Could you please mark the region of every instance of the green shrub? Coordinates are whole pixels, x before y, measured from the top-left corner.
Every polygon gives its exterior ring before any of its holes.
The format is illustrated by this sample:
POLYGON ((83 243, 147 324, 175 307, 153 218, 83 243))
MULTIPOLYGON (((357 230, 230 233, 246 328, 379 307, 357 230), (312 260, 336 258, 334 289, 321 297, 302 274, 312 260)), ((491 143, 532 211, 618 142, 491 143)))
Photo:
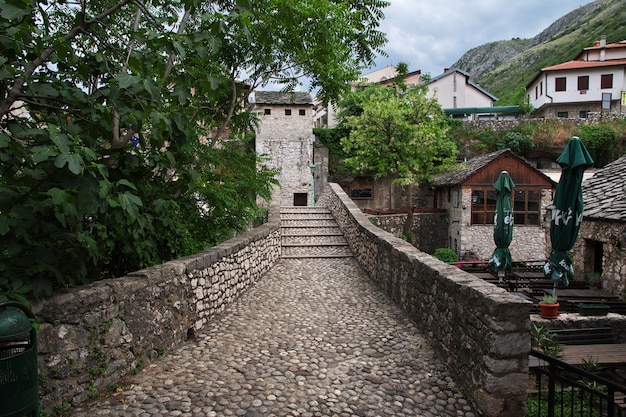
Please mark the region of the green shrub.
POLYGON ((454 262, 458 262, 459 260, 458 254, 451 249, 449 248, 437 248, 433 254, 433 258, 434 257, 442 261, 447 263, 454 262))
POLYGON ((497 145, 498 149, 503 149, 510 148, 514 153, 519 154, 524 154, 535 147, 535 144, 532 136, 513 131, 508 131, 503 137, 499 139, 497 145))
POLYGON ((589 152, 594 161, 594 167, 600 168, 617 159, 616 150, 620 140, 619 134, 608 124, 602 124, 600 125, 580 125, 573 133, 579 137, 589 152))

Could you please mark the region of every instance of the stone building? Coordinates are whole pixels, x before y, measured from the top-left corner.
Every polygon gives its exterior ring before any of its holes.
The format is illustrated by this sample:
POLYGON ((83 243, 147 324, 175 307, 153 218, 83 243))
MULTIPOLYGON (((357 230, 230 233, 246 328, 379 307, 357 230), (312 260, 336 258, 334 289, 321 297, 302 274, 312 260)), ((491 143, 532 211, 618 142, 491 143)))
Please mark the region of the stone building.
POLYGON ((448 247, 454 250, 463 259, 488 260, 495 248, 493 237, 493 224, 497 194, 493 186, 502 170, 507 170, 516 185, 512 194, 515 226, 510 249, 514 261, 546 260, 548 253, 548 248, 546 236, 549 229, 549 220, 546 209, 551 205, 556 183, 509 149, 505 149, 476 157, 467 161, 463 168, 436 176, 431 184, 434 192, 434 207, 448 210, 448 247))
POLYGON ((575 279, 594 281, 600 280, 604 289, 623 298, 626 290, 626 154, 620 158, 596 172, 592 177, 583 183, 584 215, 577 241, 571 253, 574 267, 575 279))
POLYGON ((256 132, 256 153, 269 157, 268 166, 281 169, 279 177, 280 187, 280 205, 285 206, 302 206, 313 205, 314 196, 313 187, 315 168, 313 157, 313 146, 314 140, 312 120, 312 113, 313 103, 310 94, 303 92, 295 92, 287 93, 263 91, 257 91, 255 95, 255 111, 259 117, 259 122, 256 132))

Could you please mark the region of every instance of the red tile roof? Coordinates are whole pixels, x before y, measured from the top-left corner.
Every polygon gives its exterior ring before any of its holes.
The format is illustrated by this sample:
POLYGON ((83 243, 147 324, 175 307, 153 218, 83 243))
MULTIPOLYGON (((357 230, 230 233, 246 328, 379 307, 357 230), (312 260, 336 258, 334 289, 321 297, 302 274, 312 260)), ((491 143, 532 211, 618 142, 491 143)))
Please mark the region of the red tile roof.
POLYGON ((553 71, 562 70, 579 69, 599 67, 620 66, 626 66, 626 59, 612 59, 614 60, 596 61, 584 61, 576 60, 563 63, 555 65, 548 67, 542 68, 542 71, 553 71))

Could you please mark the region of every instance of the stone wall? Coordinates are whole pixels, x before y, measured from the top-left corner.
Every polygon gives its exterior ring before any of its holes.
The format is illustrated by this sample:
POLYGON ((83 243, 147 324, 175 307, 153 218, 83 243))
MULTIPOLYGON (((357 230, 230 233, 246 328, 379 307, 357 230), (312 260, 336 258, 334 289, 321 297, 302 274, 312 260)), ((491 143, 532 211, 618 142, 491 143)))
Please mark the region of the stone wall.
POLYGON ((261 114, 256 137, 256 153, 269 157, 265 164, 269 167, 280 169, 278 180, 281 186, 280 193, 280 203, 284 206, 294 206, 294 194, 307 194, 307 205, 312 205, 313 179, 310 166, 313 162, 313 143, 315 139, 312 130, 311 119, 312 105, 276 105, 265 105, 261 106, 271 110, 271 114, 261 114), (285 110, 291 110, 289 115, 285 114, 285 110), (299 114, 302 109, 304 114, 299 114))
POLYGON ((576 280, 585 280, 587 275, 593 272, 594 261, 593 257, 597 255, 594 249, 596 245, 602 245, 602 270, 601 281, 603 289, 624 299, 626 295, 626 248, 622 246, 618 248, 614 247, 607 242, 610 234, 621 236, 626 229, 626 225, 622 222, 601 221, 585 218, 581 224, 578 238, 571 252, 572 260, 574 267, 574 275, 576 280))
POLYGON ((456 376, 457 383, 485 416, 524 417, 528 372, 528 355, 530 348, 530 312, 532 304, 476 277, 425 254, 406 242, 373 225, 361 212, 337 184, 328 184, 318 202, 329 208, 334 215, 360 264, 378 284, 400 306, 430 340, 432 345, 456 376))
MULTIPOLYGON (((411 228, 412 241, 411 242, 417 249, 430 254, 434 253, 436 249, 448 247, 447 236, 446 238, 447 217, 447 213, 414 213, 413 218, 413 224, 411 228)), ((392 215, 384 215, 368 216, 371 222, 386 231, 397 237, 402 237, 402 232, 407 214, 394 214, 392 215)))
POLYGON ((125 277, 96 282, 83 287, 68 289, 32 306, 41 323, 38 333, 42 400, 41 405, 44 410, 62 403, 79 403, 116 383, 124 376, 132 373, 193 335, 237 298, 248 287, 256 282, 279 259, 281 250, 279 209, 276 201, 270 209, 269 222, 263 225, 201 253, 135 272, 125 277))

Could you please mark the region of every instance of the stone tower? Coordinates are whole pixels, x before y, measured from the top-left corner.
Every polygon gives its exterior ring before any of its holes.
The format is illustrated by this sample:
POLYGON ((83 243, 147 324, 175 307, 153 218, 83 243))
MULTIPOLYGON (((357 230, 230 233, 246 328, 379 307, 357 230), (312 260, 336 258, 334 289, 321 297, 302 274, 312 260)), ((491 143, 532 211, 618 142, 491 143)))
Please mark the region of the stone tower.
POLYGON ((313 166, 313 142, 314 142, 312 117, 313 103, 309 93, 300 92, 283 93, 279 92, 257 91, 255 95, 255 110, 259 117, 259 123, 256 134, 256 152, 269 157, 268 166, 282 170, 279 176, 280 187, 280 206, 302 206, 313 205, 314 194, 313 189, 314 176, 312 172, 313 166))

